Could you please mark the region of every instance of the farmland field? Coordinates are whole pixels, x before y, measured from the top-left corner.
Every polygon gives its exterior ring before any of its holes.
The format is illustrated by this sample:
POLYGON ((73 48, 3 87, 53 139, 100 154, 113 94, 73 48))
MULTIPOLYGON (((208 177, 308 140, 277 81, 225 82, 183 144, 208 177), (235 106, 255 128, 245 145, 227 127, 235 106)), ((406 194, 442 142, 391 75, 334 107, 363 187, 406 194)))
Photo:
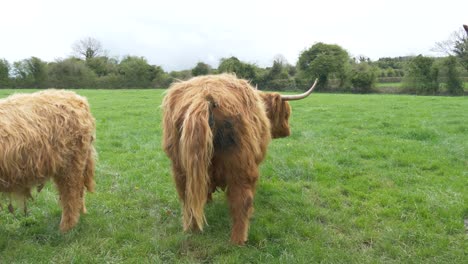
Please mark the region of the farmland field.
MULTIPOLYGON (((468 99, 464 97, 421 97, 401 95, 361 95, 315 94, 304 100, 291 102, 293 113, 291 119, 292 136, 270 143, 268 155, 261 167, 261 176, 254 204, 255 208, 247 245, 242 247, 229 245, 230 220, 224 193, 217 193, 205 210, 208 223, 203 233, 186 234, 182 231, 180 207, 170 172, 170 163, 161 148, 161 102, 164 90, 77 90, 79 94, 87 96, 97 123, 97 149, 99 156, 96 174, 96 192, 86 196, 88 212, 71 232, 63 235, 58 230, 61 212, 54 186, 50 183, 29 202, 29 213, 26 217, 18 207, 13 216, 5 209, 8 199, 0 197, 4 209, 0 213, 0 263, 242 263, 465 263, 468 259, 468 235, 463 221, 468 218, 468 99)), ((0 90, 0 99, 15 91, 0 90)))

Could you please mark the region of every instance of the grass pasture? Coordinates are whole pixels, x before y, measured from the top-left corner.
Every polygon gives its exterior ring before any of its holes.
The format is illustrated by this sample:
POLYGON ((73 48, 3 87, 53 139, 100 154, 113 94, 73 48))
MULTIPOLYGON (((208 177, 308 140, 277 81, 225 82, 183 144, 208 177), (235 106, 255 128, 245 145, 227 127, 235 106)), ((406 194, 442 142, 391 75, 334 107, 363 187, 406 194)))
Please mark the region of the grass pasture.
MULTIPOLYGON (((468 238, 463 221, 468 218, 468 100, 464 97, 421 97, 401 95, 361 95, 315 94, 304 100, 292 102, 293 112, 291 119, 292 135, 288 138, 273 141, 262 167, 248 243, 245 248, 229 245, 230 220, 224 193, 217 193, 205 210, 208 223, 203 233, 187 234, 182 232, 180 207, 170 173, 170 163, 161 148, 161 102, 164 90, 77 90, 79 94, 87 96, 97 123, 97 148, 99 156, 96 177, 96 193, 87 195, 88 214, 82 217, 74 230, 62 236, 58 229, 61 214, 54 185, 50 184, 29 203, 29 214, 25 217, 18 208, 13 216, 5 208, 5 198, 0 213, 0 263, 282 263, 465 263, 468 259, 468 238)), ((0 98, 10 94, 13 90, 0 90, 0 98)))

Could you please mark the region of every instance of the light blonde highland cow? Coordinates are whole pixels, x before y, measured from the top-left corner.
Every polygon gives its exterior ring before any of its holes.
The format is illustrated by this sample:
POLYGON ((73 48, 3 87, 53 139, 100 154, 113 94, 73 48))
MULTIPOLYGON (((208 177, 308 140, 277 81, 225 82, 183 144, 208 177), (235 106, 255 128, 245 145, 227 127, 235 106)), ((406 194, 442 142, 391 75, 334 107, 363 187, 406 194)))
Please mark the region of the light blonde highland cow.
POLYGON ((50 179, 54 181, 58 189, 62 208, 62 217, 59 230, 65 232, 74 227, 79 220, 80 212, 86 213, 84 194, 86 189, 92 193, 94 186, 94 174, 95 152, 93 145, 95 130, 95 120, 91 114, 87 99, 71 91, 55 90, 51 89, 30 94, 16 94, 0 101, 0 192, 14 194, 26 198, 31 196, 30 192, 33 187, 41 186, 50 179))

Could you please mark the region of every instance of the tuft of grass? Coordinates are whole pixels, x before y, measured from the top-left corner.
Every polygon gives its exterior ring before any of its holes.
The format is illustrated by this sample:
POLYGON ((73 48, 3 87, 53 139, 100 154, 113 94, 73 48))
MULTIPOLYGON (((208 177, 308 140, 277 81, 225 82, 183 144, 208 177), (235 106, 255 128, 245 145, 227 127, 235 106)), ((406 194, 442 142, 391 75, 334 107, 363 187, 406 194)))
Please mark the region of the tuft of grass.
MULTIPOLYGON (((161 148, 161 102, 164 90, 77 90, 79 94, 87 96, 97 123, 97 148, 99 156, 96 178, 96 193, 86 196, 89 214, 82 216, 75 229, 63 236, 58 230, 61 211, 57 199, 57 192, 52 184, 48 184, 41 193, 34 195, 35 201, 29 203, 29 215, 24 216, 18 209, 13 216, 5 210, 0 211, 0 263, 119 263, 123 262, 178 263, 304 263, 328 262, 397 263, 403 262, 466 263, 467 239, 464 222, 468 217, 467 167, 468 127, 468 100, 463 97, 417 97, 413 96, 314 94, 304 100, 291 102, 293 112, 290 122, 293 134, 287 138, 275 140, 270 144, 267 157, 262 166, 248 244, 244 247, 229 245, 230 219, 224 193, 217 193, 205 209, 208 225, 203 233, 182 233, 180 206, 171 176, 170 163, 161 148)), ((0 90, 0 98, 11 94, 14 90, 0 90)))

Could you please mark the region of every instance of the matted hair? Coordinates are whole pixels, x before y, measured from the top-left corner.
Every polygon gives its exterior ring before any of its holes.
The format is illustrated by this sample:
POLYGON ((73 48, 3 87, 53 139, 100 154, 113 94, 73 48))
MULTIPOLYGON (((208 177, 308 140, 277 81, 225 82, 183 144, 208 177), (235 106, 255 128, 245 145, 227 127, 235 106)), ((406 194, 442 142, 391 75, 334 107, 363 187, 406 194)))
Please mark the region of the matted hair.
POLYGON ((67 231, 77 223, 80 213, 86 211, 84 200, 84 190, 94 191, 94 174, 95 152, 93 145, 95 134, 95 120, 92 115, 86 98, 69 91, 51 89, 30 94, 16 94, 0 100, 0 192, 14 193, 24 197, 30 197, 31 188, 43 185, 48 179, 52 178, 58 187, 63 208, 62 219, 60 227, 62 231, 67 231))

